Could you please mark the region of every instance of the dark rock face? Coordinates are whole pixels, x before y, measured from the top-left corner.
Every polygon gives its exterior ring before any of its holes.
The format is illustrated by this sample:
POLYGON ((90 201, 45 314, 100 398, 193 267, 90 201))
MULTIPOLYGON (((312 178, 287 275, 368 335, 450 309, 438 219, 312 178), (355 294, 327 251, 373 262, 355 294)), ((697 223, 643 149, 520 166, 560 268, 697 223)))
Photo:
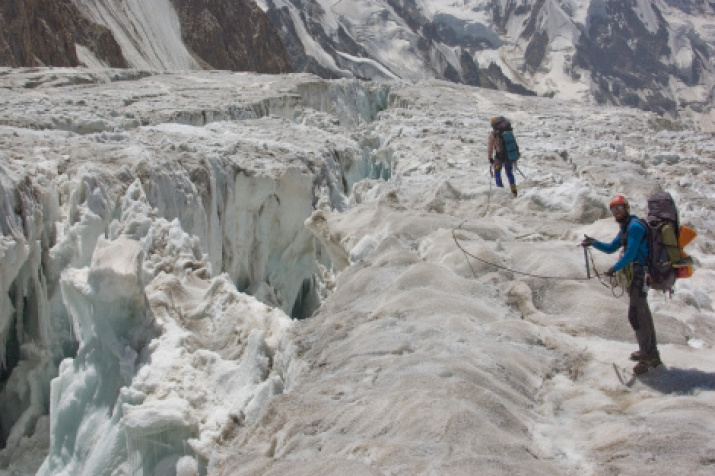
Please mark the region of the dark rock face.
POLYGON ((521 84, 517 84, 510 80, 503 72, 501 68, 494 63, 490 63, 488 68, 480 70, 481 74, 480 78, 482 87, 501 90, 523 95, 526 96, 536 96, 536 93, 528 89, 521 84))
POLYGON ((1 0, 0 5, 0 64, 13 67, 30 66, 80 66, 75 46, 79 44, 86 47, 110 66, 122 68, 128 66, 119 46, 109 30, 86 19, 70 0, 1 0))
POLYGON ((460 56, 460 65, 462 69, 463 73, 463 80, 465 84, 475 86, 481 86, 479 71, 479 66, 474 60, 472 56, 465 49, 460 56))
MULTIPOLYGON (((0 65, 15 67, 30 66, 81 66, 76 51, 76 44, 87 47, 95 56, 111 67, 126 68, 130 66, 123 55, 120 46, 110 30, 87 19, 71 0, 1 0, 0 5, 0 65)), ((260 8, 252 0, 172 0, 181 22, 183 40, 187 48, 204 68, 267 73, 284 73, 292 71, 288 55, 274 27, 260 8)))
POLYGON ((171 0, 181 21, 182 38, 186 47, 206 69, 221 69, 237 71, 252 71, 262 73, 287 73, 293 70, 287 52, 274 27, 263 12, 254 2, 246 0, 171 0))
MULTIPOLYGON (((450 15, 440 14, 433 21, 426 18, 414 0, 383 0, 386 7, 373 21, 399 23, 404 26, 412 39, 410 54, 419 59, 423 68, 436 78, 472 85, 478 85, 506 90, 510 92, 534 95, 528 88, 511 82, 498 66, 492 65, 481 69, 471 54, 478 50, 496 48, 501 44, 498 34, 483 25, 473 24, 450 15), (453 65, 445 55, 441 44, 457 49, 456 61, 453 65)), ((341 71, 332 70, 322 65, 307 52, 297 32, 294 18, 286 6, 279 6, 274 0, 268 0, 266 13, 278 31, 287 51, 295 71, 312 73, 328 79, 350 75, 363 79, 382 79, 401 74, 392 70, 392 65, 382 63, 356 38, 355 31, 361 25, 353 25, 348 22, 337 26, 337 34, 332 35, 327 33, 321 21, 327 14, 316 0, 292 0, 292 5, 299 11, 302 26, 331 58, 341 71), (344 54, 357 58, 365 58, 371 60, 363 62, 347 60, 344 54)))
POLYGON ((587 22, 588 28, 581 36, 574 59, 574 65, 591 71, 598 87, 595 96, 600 102, 626 105, 659 112, 673 112, 677 106, 674 101, 664 97, 661 91, 666 89, 671 76, 678 74, 670 66, 661 62, 661 58, 670 56, 669 39, 665 21, 659 11, 654 7, 658 20, 658 31, 651 33, 631 7, 623 2, 612 1, 606 4, 606 16, 599 12, 589 11, 587 22))
POLYGON ((694 15, 710 13, 715 9, 715 3, 711 0, 664 0, 666 4, 672 7, 677 8, 688 14, 696 14, 694 15))
POLYGON ((528 42, 525 52, 525 62, 527 70, 532 73, 536 72, 545 60, 547 51, 549 44, 549 38, 548 33, 537 28, 538 18, 545 3, 545 0, 537 0, 528 13, 528 18, 524 29, 520 37, 528 42))
MULTIPOLYGON (((275 8, 272 1, 269 0, 269 9, 267 12, 267 16, 278 31, 283 44, 286 50, 293 71, 313 73, 323 78, 330 79, 336 79, 340 77, 336 72, 323 67, 318 63, 316 59, 307 54, 298 34, 287 7, 279 8, 275 8)), ((322 38, 327 37, 320 24, 314 21, 310 21, 307 27, 312 37, 316 38, 319 43, 322 38)), ((334 56, 336 55, 334 49, 329 42, 324 41, 323 47, 334 56)), ((351 51, 355 49, 357 45, 349 44, 347 39, 343 39, 343 44, 348 43, 351 51)), ((356 74, 357 77, 362 79, 360 74, 356 74)), ((306 20, 312 17, 304 17, 306 20)), ((317 4, 315 8, 320 8, 317 4)))
POLYGON ((532 73, 536 72, 545 59, 548 46, 549 38, 547 32, 539 31, 534 33, 526 49, 525 54, 526 67, 532 73))
MULTIPOLYGON (((712 81, 711 47, 692 26, 690 31, 683 32, 683 27, 672 28, 655 2, 647 6, 632 1, 614 0, 590 1, 585 24, 575 24, 569 5, 547 0, 534 0, 528 3, 514 0, 502 1, 493 0, 491 12, 495 30, 502 35, 508 35, 507 25, 522 24, 519 40, 524 45, 523 72, 533 74, 550 69, 549 49, 551 40, 544 20, 551 15, 560 15, 570 19, 571 25, 580 31, 573 56, 564 69, 575 82, 581 79, 580 71, 589 71, 591 78, 591 92, 599 103, 630 106, 665 114, 677 115, 678 108, 683 106, 671 88, 674 79, 689 87, 707 84, 712 81), (682 67, 676 67, 675 54, 669 47, 673 44, 689 44, 690 51, 685 53, 685 57, 692 56, 692 63, 682 67), (645 18, 651 18, 651 12, 643 12, 650 7, 655 18, 655 25, 645 25, 645 18)), ((708 0, 662 0, 670 7, 676 8, 689 15, 714 15, 715 2, 708 0)), ((709 109, 709 104, 689 101, 687 105, 697 110, 709 109)))
POLYGON ((435 15, 433 22, 437 37, 447 45, 460 47, 467 51, 473 52, 479 50, 493 49, 498 48, 501 44, 501 40, 496 32, 481 24, 470 23, 463 19, 457 18, 451 15, 440 13, 435 15))

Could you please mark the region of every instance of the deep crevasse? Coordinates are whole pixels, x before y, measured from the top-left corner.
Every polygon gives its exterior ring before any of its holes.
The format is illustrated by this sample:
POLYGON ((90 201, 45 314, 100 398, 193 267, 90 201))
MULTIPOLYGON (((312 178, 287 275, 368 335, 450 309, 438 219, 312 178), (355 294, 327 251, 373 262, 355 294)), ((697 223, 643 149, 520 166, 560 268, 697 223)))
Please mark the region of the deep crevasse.
MULTIPOLYGON (((330 256, 303 223, 316 208, 345 209, 352 184, 366 177, 389 178, 390 154, 374 139, 346 138, 343 128, 356 129, 372 120, 386 104, 388 88, 349 81, 326 82, 307 76, 285 78, 286 90, 247 102, 227 93, 262 87, 254 76, 206 73, 183 78, 179 75, 129 75, 123 72, 94 73, 66 70, 58 81, 75 84, 77 77, 92 77, 93 86, 74 88, 62 99, 53 96, 51 86, 36 99, 48 107, 5 128, 5 133, 21 137, 6 155, 23 160, 2 168, 2 277, 0 342, 4 363, 0 409, 3 466, 32 445, 43 446, 51 426, 50 453, 39 474, 109 474, 115 469, 151 471, 174 467, 179 457, 191 454, 204 469, 214 441, 233 425, 255 417, 264 402, 288 385, 295 365, 283 337, 292 317, 307 317, 320 304, 332 272, 330 256), (188 100, 195 81, 204 87, 222 83, 212 107, 188 100), (160 405, 164 399, 174 399, 173 405, 160 405)), ((34 75, 32 81, 57 81, 55 76, 34 75)))

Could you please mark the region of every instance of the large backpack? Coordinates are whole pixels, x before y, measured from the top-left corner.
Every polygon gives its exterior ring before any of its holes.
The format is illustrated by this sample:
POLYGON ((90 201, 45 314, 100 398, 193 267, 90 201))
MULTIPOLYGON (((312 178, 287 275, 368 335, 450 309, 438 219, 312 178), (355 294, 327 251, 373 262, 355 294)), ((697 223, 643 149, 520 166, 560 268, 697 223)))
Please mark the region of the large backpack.
POLYGON ((651 279, 650 284, 651 288, 666 291, 671 291, 675 283, 677 276, 673 263, 679 260, 681 253, 678 243, 680 232, 680 226, 677 208, 671 195, 666 192, 659 192, 648 198, 648 214, 646 220, 638 219, 644 224, 647 231, 646 238, 648 242, 648 272, 651 279))
POLYGON ((515 162, 520 158, 520 151, 510 122, 506 117, 499 116, 492 124, 496 140, 497 158, 504 161, 515 162))

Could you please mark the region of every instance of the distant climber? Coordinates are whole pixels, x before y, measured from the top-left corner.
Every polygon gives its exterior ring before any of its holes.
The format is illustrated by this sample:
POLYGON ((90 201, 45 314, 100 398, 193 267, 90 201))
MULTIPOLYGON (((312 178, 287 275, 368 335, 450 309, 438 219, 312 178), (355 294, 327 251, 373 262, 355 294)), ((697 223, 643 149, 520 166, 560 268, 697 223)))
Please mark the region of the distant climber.
POLYGON ((639 375, 645 373, 661 364, 659 353, 657 347, 655 328, 647 299, 648 293, 648 285, 646 277, 646 265, 648 258, 647 228, 635 215, 631 215, 628 202, 624 196, 618 194, 610 201, 609 206, 611 213, 620 226, 620 231, 611 243, 601 242, 586 235, 580 245, 586 247, 591 246, 610 255, 619 249, 625 248, 617 262, 604 273, 611 278, 616 272, 623 271, 626 277, 629 298, 628 319, 635 333, 639 349, 631 354, 630 359, 638 362, 633 369, 634 374, 639 375))
POLYGON ((495 180, 497 187, 503 187, 501 175, 501 169, 504 168, 513 196, 517 198, 517 190, 513 170, 516 162, 520 156, 519 148, 514 136, 512 126, 509 120, 502 116, 491 118, 491 124, 492 130, 489 134, 487 147, 488 159, 491 165, 491 173, 495 180))

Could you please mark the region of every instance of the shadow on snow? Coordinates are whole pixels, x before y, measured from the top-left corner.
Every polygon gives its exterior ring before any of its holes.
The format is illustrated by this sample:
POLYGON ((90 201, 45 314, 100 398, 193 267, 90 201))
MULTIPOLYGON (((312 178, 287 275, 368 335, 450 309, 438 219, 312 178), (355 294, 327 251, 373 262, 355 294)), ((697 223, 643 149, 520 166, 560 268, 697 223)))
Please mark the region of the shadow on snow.
POLYGON ((635 379, 659 392, 666 394, 691 394, 699 390, 711 391, 715 390, 715 373, 704 372, 697 369, 686 369, 662 366, 640 376, 632 378, 628 385, 629 387, 633 384, 635 379))

